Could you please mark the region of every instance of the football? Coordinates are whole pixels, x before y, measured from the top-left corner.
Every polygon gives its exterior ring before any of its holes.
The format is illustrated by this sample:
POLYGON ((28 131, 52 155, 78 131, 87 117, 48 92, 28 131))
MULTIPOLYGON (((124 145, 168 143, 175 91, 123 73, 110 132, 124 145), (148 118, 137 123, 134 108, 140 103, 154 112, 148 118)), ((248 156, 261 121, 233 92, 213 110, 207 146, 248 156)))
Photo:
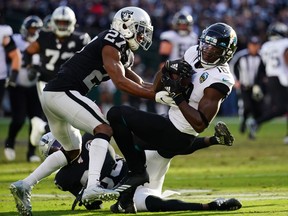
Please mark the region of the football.
MULTIPOLYGON (((191 76, 187 77, 181 79, 181 84, 183 87, 187 87, 192 81, 191 80, 191 76)), ((169 75, 172 80, 178 80, 180 77, 180 75, 175 73, 170 73, 169 75)))

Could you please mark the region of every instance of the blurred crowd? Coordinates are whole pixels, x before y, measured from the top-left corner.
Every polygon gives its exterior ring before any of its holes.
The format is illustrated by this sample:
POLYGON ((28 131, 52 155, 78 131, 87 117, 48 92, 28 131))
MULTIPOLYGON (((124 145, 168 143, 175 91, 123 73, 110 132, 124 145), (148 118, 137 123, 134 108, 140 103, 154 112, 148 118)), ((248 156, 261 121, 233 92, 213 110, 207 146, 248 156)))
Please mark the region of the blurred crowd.
MULTIPOLYGON (((110 28, 111 21, 116 11, 123 7, 131 5, 140 7, 147 11, 151 17, 154 28, 153 44, 149 51, 144 53, 139 52, 140 61, 137 65, 140 75, 150 82, 159 65, 159 59, 158 52, 161 33, 171 28, 171 21, 174 15, 177 11, 184 10, 193 15, 193 30, 198 36, 204 28, 214 22, 224 22, 230 25, 236 30, 238 37, 238 51, 245 48, 250 36, 258 36, 262 42, 266 41, 266 35, 267 27, 272 23, 276 21, 280 21, 288 24, 288 4, 287 0, 208 0, 205 1, 195 0, 120 0, 116 1, 112 0, 84 0, 80 1, 74 0, 5 0, 0 2, 0 10, 2 22, 9 24, 15 33, 19 31, 23 19, 29 15, 37 15, 43 19, 48 15, 52 13, 55 8, 61 5, 66 5, 72 8, 76 15, 77 19, 77 27, 79 31, 87 32, 92 38, 104 29, 110 28)), ((219 114, 232 116, 238 114, 238 105, 236 93, 232 92, 231 96, 224 103, 219 114)), ((114 100, 114 103, 122 103, 130 99, 126 95, 122 95, 116 92, 118 98, 114 100)), ((105 98, 111 102, 111 98, 107 98, 106 95, 100 94, 96 92, 101 98, 105 98)))

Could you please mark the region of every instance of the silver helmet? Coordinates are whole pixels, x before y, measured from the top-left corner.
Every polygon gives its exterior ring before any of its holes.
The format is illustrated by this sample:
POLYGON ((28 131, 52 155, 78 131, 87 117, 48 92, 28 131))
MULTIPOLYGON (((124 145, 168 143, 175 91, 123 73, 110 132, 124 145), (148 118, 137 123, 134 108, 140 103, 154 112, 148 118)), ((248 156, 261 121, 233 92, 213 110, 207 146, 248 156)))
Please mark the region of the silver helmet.
POLYGON ((136 7, 126 7, 119 10, 115 15, 112 22, 111 27, 122 34, 127 41, 131 50, 135 51, 141 46, 144 50, 148 50, 152 43, 153 30, 153 26, 152 26, 150 17, 147 12, 140 8, 136 7))
POLYGON ((60 37, 65 37, 69 36, 74 32, 76 23, 76 18, 75 14, 72 9, 67 6, 61 6, 57 8, 56 8, 52 14, 51 19, 51 27, 55 34, 60 37))

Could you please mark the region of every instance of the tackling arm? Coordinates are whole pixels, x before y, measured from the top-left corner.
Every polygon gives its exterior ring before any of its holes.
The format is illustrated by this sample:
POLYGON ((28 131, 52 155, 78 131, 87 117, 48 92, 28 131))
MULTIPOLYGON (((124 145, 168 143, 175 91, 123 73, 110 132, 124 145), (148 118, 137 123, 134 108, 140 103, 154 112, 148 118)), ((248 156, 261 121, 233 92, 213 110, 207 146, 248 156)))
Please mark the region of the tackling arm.
POLYGON ((131 70, 126 70, 125 72, 125 69, 123 65, 120 60, 120 55, 118 51, 118 50, 111 46, 106 45, 103 49, 102 51, 102 55, 104 67, 112 81, 118 89, 126 92, 132 95, 148 99, 153 99, 154 101, 155 93, 152 89, 148 89, 144 83, 142 79, 141 80, 138 76, 138 79, 135 73, 133 75, 131 70), (126 76, 126 72, 128 72, 127 77, 126 76), (136 80, 137 82, 133 81, 136 80), (136 83, 139 82, 141 83, 136 83))

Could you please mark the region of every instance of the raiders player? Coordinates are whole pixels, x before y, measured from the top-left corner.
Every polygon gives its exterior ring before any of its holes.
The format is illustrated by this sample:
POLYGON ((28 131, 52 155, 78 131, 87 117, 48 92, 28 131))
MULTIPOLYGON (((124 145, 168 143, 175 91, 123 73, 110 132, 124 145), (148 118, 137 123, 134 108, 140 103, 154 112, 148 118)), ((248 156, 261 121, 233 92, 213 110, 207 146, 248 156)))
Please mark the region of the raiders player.
MULTIPOLYGON (((74 55, 74 53, 82 49, 90 40, 90 36, 86 33, 79 32, 75 31, 76 19, 74 12, 67 6, 60 6, 54 10, 51 16, 50 24, 51 30, 47 32, 46 28, 41 31, 38 38, 27 47, 24 54, 30 68, 30 79, 32 80, 36 78, 37 74, 39 75, 37 79, 37 89, 40 101, 43 89, 47 82, 56 77, 56 75, 61 65, 67 60, 74 55), (40 56, 41 65, 29 64, 31 56, 31 55, 38 53, 40 56)), ((36 145, 45 131, 49 130, 46 122, 45 122, 40 118, 35 116, 31 121, 32 125, 32 130, 30 138, 32 144, 36 145)))
POLYGON ((157 90, 165 89, 175 103, 169 108, 168 117, 141 111, 127 106, 115 106, 110 109, 107 114, 107 118, 113 130, 113 136, 118 146, 125 158, 128 164, 129 172, 125 178, 115 187, 115 190, 121 192, 120 198, 111 208, 112 212, 117 212, 121 209, 131 208, 133 205, 132 197, 136 187, 150 181, 145 166, 146 162, 144 149, 155 150, 164 158, 171 158, 176 155, 183 154, 187 148, 191 147, 195 148, 199 145, 204 145, 203 142, 210 145, 213 144, 232 145, 234 140, 225 124, 219 122, 215 128, 215 136, 211 138, 197 138, 198 135, 207 128, 218 112, 221 103, 230 93, 234 84, 234 79, 231 73, 227 62, 231 59, 236 49, 237 41, 237 37, 235 32, 232 27, 224 23, 216 23, 203 30, 202 34, 199 40, 199 45, 192 46, 184 53, 184 62, 190 65, 191 72, 188 74, 188 70, 181 69, 184 64, 182 60, 168 61, 166 65, 173 65, 168 72, 165 66, 155 79, 157 90), (173 80, 170 76, 170 72, 179 73, 179 77, 186 80, 188 75, 191 76, 189 85, 183 86, 181 80, 173 80), (133 135, 146 143, 134 142, 133 135), (173 68, 179 68, 173 72, 173 68))
MULTIPOLYGON (((197 203, 190 203, 175 199, 165 199, 162 195, 162 186, 164 182, 165 176, 170 164, 171 159, 166 159, 162 157, 155 151, 146 151, 145 152, 147 159, 147 167, 150 177, 150 183, 137 188, 134 197, 135 203, 138 211, 150 212, 167 211, 183 211, 188 210, 192 211, 211 210, 236 210, 242 207, 241 203, 237 199, 233 198, 227 199, 219 198, 207 204, 197 203)), ((87 174, 89 166, 89 154, 90 142, 93 138, 92 135, 85 133, 82 138, 82 149, 80 157, 76 160, 60 169, 57 173, 54 180, 59 189, 71 192, 76 198, 72 206, 73 211, 79 201, 79 207, 83 204, 81 200, 82 193, 87 181, 87 174)), ((107 152, 104 164, 102 168, 100 180, 104 188, 113 188, 127 173, 128 169, 126 161, 118 155, 116 155, 112 146, 110 145, 107 152)), ((39 149, 44 159, 50 154, 58 150, 62 147, 50 132, 42 137, 40 142, 39 149)), ((89 210, 100 209, 102 202, 101 200, 97 200, 89 204, 87 203, 83 205, 89 210)), ((127 208, 122 211, 128 213, 136 213, 134 208, 130 208, 130 212, 127 208)), ((185 151, 189 154, 198 149, 191 149, 185 151)), ((209 147, 207 145, 199 145, 199 149, 203 148, 209 147)))
POLYGON ((101 199, 105 200, 118 198, 119 193, 113 190, 102 188, 100 184, 100 172, 105 159, 106 152, 112 135, 112 130, 107 120, 98 107, 87 95, 94 86, 98 86, 103 82, 111 79, 117 88, 130 94, 148 99, 154 99, 155 93, 152 83, 146 83, 133 71, 130 68, 133 63, 133 51, 136 51, 141 46, 145 51, 151 46, 152 42, 153 27, 149 15, 143 10, 137 7, 126 7, 119 10, 115 15, 112 22, 111 28, 102 32, 94 38, 82 50, 77 52, 68 60, 62 65, 55 79, 49 81, 42 94, 41 103, 52 133, 63 146, 63 151, 58 151, 48 156, 39 167, 26 178, 18 181, 11 184, 10 189, 16 201, 19 213, 32 213, 32 207, 30 201, 32 187, 41 180, 60 168, 75 160, 80 153, 82 143, 80 130, 95 135, 91 143, 89 154, 90 157, 87 187, 84 191, 82 198, 83 202, 90 202, 101 199))

